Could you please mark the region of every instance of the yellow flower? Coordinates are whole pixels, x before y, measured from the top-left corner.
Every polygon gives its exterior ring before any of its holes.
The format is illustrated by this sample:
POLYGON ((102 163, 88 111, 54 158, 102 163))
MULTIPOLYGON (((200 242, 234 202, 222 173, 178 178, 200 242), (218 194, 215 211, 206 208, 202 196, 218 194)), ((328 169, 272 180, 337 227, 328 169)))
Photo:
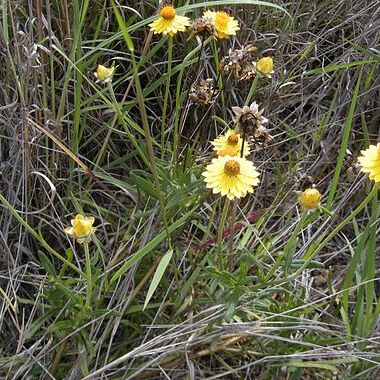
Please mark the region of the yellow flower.
MULTIPOLYGON (((214 146, 213 150, 215 150, 219 156, 223 156, 227 155, 232 156, 240 156, 242 147, 243 140, 238 133, 231 129, 224 134, 218 137, 210 143, 214 146)), ((243 158, 249 155, 250 151, 248 142, 245 142, 244 145, 243 158)))
POLYGON ((91 236, 96 230, 96 228, 92 226, 94 222, 94 217, 90 216, 86 217, 82 215, 78 214, 75 218, 71 220, 72 227, 68 227, 64 229, 65 233, 66 233, 72 236, 76 239, 78 243, 82 243, 87 242, 91 240, 91 236))
POLYGON ((302 192, 299 198, 300 203, 304 209, 308 210, 312 210, 320 207, 321 195, 321 194, 317 189, 313 188, 309 188, 302 192))
POLYGON ((364 173, 369 173, 369 178, 376 182, 380 182, 380 142, 376 145, 370 145, 368 149, 361 151, 362 156, 358 157, 358 160, 361 167, 361 171, 364 173))
POLYGON ((271 75, 274 71, 274 63, 272 57, 265 57, 258 60, 258 62, 256 64, 256 68, 260 75, 261 74, 265 76, 270 77, 271 77, 271 75))
POLYGON ((209 18, 215 26, 217 33, 218 38, 223 39, 228 39, 232 35, 236 35, 236 32, 240 29, 238 20, 234 19, 234 17, 230 16, 226 12, 222 11, 212 11, 208 10, 203 13, 203 18, 209 18))
POLYGON ((220 156, 217 158, 213 159, 211 164, 206 167, 206 171, 202 173, 207 188, 212 188, 214 194, 219 193, 223 196, 226 196, 230 199, 243 197, 253 192, 253 187, 259 183, 259 174, 252 162, 249 161, 244 158, 229 156, 220 156))
POLYGON ((112 82, 113 74, 114 76, 115 67, 108 68, 100 64, 99 63, 96 72, 94 72, 94 74, 97 79, 96 83, 97 82, 104 82, 102 83, 112 82))
POLYGON ((175 9, 172 5, 166 5, 161 8, 160 14, 161 16, 150 24, 149 25, 154 34, 162 34, 166 35, 167 34, 172 37, 179 31, 182 32, 186 30, 186 27, 190 25, 190 21, 189 17, 177 15, 175 9))

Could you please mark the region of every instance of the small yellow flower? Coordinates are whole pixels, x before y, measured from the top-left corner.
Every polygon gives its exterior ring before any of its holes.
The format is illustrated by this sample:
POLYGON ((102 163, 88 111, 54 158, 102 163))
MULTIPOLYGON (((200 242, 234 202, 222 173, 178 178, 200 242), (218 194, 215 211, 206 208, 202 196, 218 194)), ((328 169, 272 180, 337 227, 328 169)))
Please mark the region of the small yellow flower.
MULTIPOLYGON (((213 150, 215 150, 219 156, 223 156, 227 155, 232 156, 240 156, 242 147, 243 140, 241 136, 232 129, 229 129, 225 134, 221 135, 210 143, 214 146, 213 150)), ((248 142, 244 143, 243 157, 248 156, 250 152, 250 148, 248 142)))
POLYGON ((362 156, 358 157, 358 160, 361 167, 361 171, 364 173, 369 173, 369 178, 377 183, 380 182, 380 142, 376 145, 371 145, 365 150, 361 151, 362 156))
POLYGON ((149 25, 154 34, 162 34, 166 35, 167 34, 172 37, 178 32, 182 32, 186 30, 186 27, 190 25, 190 21, 189 17, 177 15, 175 9, 172 5, 166 5, 161 8, 160 17, 154 21, 149 25))
POLYGON ((302 192, 299 198, 300 203, 303 208, 307 210, 311 210, 316 209, 320 207, 321 195, 321 194, 317 189, 313 188, 309 188, 302 192))
POLYGON ((82 215, 78 214, 75 218, 71 220, 72 227, 68 227, 64 229, 64 232, 74 237, 77 241, 79 243, 89 242, 91 239, 91 235, 96 231, 96 227, 92 227, 95 220, 94 217, 90 216, 86 217, 82 215))
POLYGON ((265 57, 258 60, 258 62, 256 64, 256 68, 258 72, 264 76, 271 77, 271 74, 274 73, 274 63, 272 57, 265 57))
POLYGON ((216 29, 218 38, 223 39, 228 39, 232 35, 236 35, 236 32, 240 29, 238 20, 235 19, 227 13, 223 11, 212 11, 208 10, 203 13, 203 18, 209 18, 212 22, 216 29))
POLYGON ((115 71, 115 67, 108 68, 100 64, 99 63, 96 72, 94 72, 94 74, 97 79, 96 83, 97 82, 101 82, 105 83, 112 82, 112 79, 115 71))
POLYGON ((223 196, 226 196, 230 199, 243 197, 253 192, 253 187, 259 183, 259 175, 253 163, 243 158, 231 156, 220 156, 217 158, 213 159, 211 164, 206 167, 206 171, 202 173, 207 188, 212 188, 214 194, 219 193, 223 196))

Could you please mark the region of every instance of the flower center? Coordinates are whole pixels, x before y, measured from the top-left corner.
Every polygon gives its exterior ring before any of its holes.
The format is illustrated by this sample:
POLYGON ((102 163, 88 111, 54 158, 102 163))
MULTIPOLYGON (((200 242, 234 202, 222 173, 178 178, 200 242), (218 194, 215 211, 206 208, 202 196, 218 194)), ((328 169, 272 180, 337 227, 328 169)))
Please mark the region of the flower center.
POLYGON ((234 160, 230 160, 226 162, 224 166, 224 173, 230 176, 235 176, 239 174, 240 172, 240 166, 238 162, 234 160))
POLYGON ((160 13, 162 17, 166 20, 171 20, 175 18, 176 14, 174 7, 170 5, 167 5, 162 8, 160 13))
POLYGON ((234 133, 232 133, 227 139, 227 144, 230 145, 237 145, 239 140, 238 137, 238 135, 234 133))
POLYGON ((230 17, 226 12, 222 11, 218 11, 216 14, 215 19, 215 25, 217 29, 225 29, 227 25, 230 18, 230 17))

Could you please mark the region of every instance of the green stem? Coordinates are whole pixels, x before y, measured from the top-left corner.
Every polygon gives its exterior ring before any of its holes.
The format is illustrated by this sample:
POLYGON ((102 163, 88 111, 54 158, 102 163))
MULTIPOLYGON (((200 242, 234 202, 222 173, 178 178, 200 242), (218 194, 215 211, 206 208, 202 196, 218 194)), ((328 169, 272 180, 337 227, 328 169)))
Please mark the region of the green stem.
POLYGON ((220 73, 220 64, 218 52, 217 48, 217 44, 215 39, 212 39, 213 43, 212 45, 213 47, 213 54, 216 67, 216 72, 218 72, 217 80, 218 88, 220 95, 222 103, 222 107, 223 117, 225 121, 227 118, 226 112, 225 99, 223 89, 223 82, 220 73))
POLYGON ((146 147, 150 163, 149 167, 152 173, 155 185, 158 192, 160 208, 162 218, 167 237, 169 249, 172 249, 172 245, 171 240, 166 213, 166 209, 157 167, 156 160, 153 147, 152 138, 150 132, 149 123, 145 106, 144 98, 138 73, 138 68, 135 57, 133 49, 131 49, 131 54, 133 71, 134 75, 134 81, 136 90, 137 102, 139 106, 143 127, 146 143, 146 147))
POLYGON ((93 286, 92 282, 91 261, 89 251, 89 245, 86 241, 84 244, 83 242, 85 255, 86 269, 87 287, 86 304, 85 302, 86 310, 90 309, 91 301, 92 288, 93 286))
POLYGON ((165 137, 167 108, 169 95, 170 86, 172 69, 172 58, 173 42, 173 38, 169 36, 168 49, 168 61, 167 74, 165 91, 164 96, 164 101, 162 113, 161 128, 161 156, 164 157, 165 147, 165 137))
POLYGON ((231 201, 227 198, 226 197, 220 221, 217 236, 217 240, 218 252, 220 271, 224 270, 223 250, 222 248, 223 234, 225 227, 225 223, 227 218, 230 202, 231 201))
POLYGON ((232 260, 234 256, 233 253, 233 249, 234 235, 235 227, 237 212, 237 202, 238 202, 236 198, 234 198, 231 214, 230 223, 230 234, 228 248, 228 266, 230 271, 234 270, 233 269, 233 260, 232 260))

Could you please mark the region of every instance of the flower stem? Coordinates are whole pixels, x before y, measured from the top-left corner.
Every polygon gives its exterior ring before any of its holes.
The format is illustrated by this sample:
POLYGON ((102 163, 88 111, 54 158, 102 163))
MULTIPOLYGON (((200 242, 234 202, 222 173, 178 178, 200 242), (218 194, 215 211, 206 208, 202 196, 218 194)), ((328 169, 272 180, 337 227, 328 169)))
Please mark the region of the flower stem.
POLYGON ((143 93, 138 73, 138 69, 133 49, 131 51, 132 63, 137 100, 139 107, 146 143, 146 147, 149 159, 149 168, 152 172, 154 183, 158 192, 158 195, 161 215, 166 233, 168 245, 169 249, 172 249, 172 245, 171 240, 166 213, 165 202, 159 177, 156 160, 153 147, 152 138, 150 132, 149 123, 144 100, 143 93))
POLYGON ((83 243, 85 255, 86 268, 87 288, 86 302, 85 305, 87 311, 90 308, 91 304, 91 297, 93 284, 92 283, 91 261, 89 251, 89 244, 86 242, 83 243))
MULTIPOLYGON (((177 172, 179 161, 179 156, 178 152, 180 144, 181 134, 182 129, 185 121, 188 110, 189 104, 189 97, 190 93, 191 85, 187 91, 185 102, 181 102, 182 79, 184 71, 186 67, 185 62, 191 58, 193 54, 199 50, 198 59, 197 57, 195 76, 195 81, 197 81, 199 76, 198 70, 199 70, 201 58, 202 57, 204 46, 211 40, 210 38, 205 41, 202 38, 202 43, 198 46, 191 52, 187 55, 183 61, 183 66, 179 73, 177 82, 175 111, 174 130, 173 153, 173 159, 175 163, 175 172, 177 172), (180 113, 180 109, 182 104, 184 105, 182 113, 180 113)), ((184 82, 184 87, 186 87, 186 79, 184 82)))
POLYGON ((230 233, 228 249, 229 264, 228 266, 230 271, 234 270, 233 269, 233 259, 232 261, 233 255, 233 249, 234 235, 235 227, 237 212, 237 199, 235 198, 233 202, 231 214, 230 227, 230 233))
POLYGON ((165 91, 164 96, 164 101, 162 113, 161 128, 161 156, 164 157, 165 147, 164 148, 165 142, 165 131, 166 121, 167 109, 169 94, 170 85, 172 68, 172 60, 173 42, 173 38, 169 36, 168 45, 168 59, 167 74, 165 91))
POLYGON ((221 97, 222 105, 223 118, 226 119, 227 117, 226 112, 225 99, 223 89, 223 82, 221 77, 219 56, 218 55, 217 44, 215 39, 213 39, 213 51, 214 59, 216 67, 216 71, 218 72, 217 78, 217 82, 220 96, 221 97))
POLYGON ((227 198, 226 197, 220 220, 217 236, 218 255, 219 257, 219 268, 221 271, 224 270, 224 264, 222 248, 223 234, 225 227, 225 223, 227 218, 230 202, 231 201, 227 198))

